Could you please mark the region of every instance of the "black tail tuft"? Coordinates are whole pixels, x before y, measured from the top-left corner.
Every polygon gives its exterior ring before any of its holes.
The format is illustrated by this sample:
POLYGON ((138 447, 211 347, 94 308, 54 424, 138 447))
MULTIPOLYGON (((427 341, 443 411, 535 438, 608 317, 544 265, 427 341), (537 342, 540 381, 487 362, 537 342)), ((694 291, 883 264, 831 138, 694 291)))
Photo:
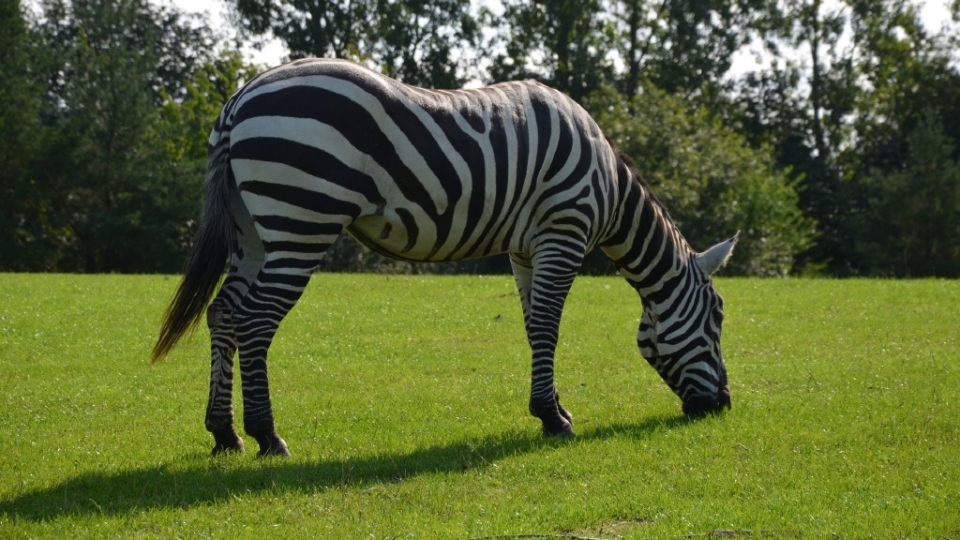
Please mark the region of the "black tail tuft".
POLYGON ((208 302, 217 289, 235 240, 235 235, 231 204, 231 190, 235 189, 229 170, 228 144, 225 140, 212 153, 209 161, 202 218, 192 251, 185 265, 183 280, 166 311, 158 339, 151 353, 151 361, 155 362, 165 357, 185 333, 194 331, 206 309, 208 302))

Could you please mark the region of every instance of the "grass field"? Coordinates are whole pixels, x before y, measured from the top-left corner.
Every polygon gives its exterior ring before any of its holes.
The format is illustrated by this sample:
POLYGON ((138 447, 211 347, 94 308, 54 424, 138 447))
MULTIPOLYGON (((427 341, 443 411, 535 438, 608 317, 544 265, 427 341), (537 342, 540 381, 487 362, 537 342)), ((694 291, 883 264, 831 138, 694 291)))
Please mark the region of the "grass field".
POLYGON ((0 283, 0 538, 529 538, 533 535, 600 538, 686 538, 711 536, 960 538, 960 281, 718 280, 727 305, 723 344, 731 382, 733 410, 694 422, 681 417, 679 401, 640 356, 635 344, 640 301, 618 278, 578 278, 567 303, 558 353, 557 380, 566 407, 575 415, 576 439, 543 440, 537 420, 526 414, 530 359, 511 277, 412 277, 318 275, 273 342, 270 365, 278 428, 294 455, 292 459, 255 459, 252 438, 246 455, 209 457, 213 441, 203 427, 209 368, 205 327, 162 364, 150 366, 146 358, 177 278, 158 276, 5 275, 0 283))

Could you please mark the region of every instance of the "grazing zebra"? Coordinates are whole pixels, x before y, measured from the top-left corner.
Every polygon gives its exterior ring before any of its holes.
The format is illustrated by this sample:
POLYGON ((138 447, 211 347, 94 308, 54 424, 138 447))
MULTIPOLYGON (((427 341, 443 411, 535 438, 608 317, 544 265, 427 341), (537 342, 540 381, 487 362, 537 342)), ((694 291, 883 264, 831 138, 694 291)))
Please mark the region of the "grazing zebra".
POLYGON ((286 444, 276 432, 268 388, 267 351, 280 322, 299 299, 321 257, 344 229, 376 253, 410 261, 452 261, 509 253, 533 358, 529 412, 541 420, 546 435, 572 434, 572 417, 560 404, 554 384, 554 357, 563 302, 587 252, 599 246, 639 294, 643 307, 637 342, 643 355, 682 401, 685 414, 698 414, 730 406, 729 388, 720 348, 722 301, 710 278, 731 254, 737 235, 698 255, 692 250, 625 155, 619 155, 585 111, 565 95, 534 82, 516 82, 463 91, 428 90, 404 85, 351 62, 308 58, 259 74, 226 103, 211 133, 203 215, 183 279, 168 309, 151 358, 160 360, 205 313, 212 340, 211 384, 205 426, 215 437, 214 453, 244 448, 233 426, 232 391, 234 353, 239 349, 245 432, 259 442, 259 454, 289 455, 286 444), (213 302, 207 307, 229 259, 229 271, 213 302))

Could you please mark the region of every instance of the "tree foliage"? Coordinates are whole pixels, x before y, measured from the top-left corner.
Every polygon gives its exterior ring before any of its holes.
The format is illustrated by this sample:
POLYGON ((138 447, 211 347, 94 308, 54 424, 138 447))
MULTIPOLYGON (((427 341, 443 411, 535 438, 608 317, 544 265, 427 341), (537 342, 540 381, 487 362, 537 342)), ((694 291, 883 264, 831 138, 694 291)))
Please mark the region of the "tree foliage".
POLYGON ((46 224, 51 218, 49 210, 44 204, 42 190, 30 172, 39 166, 39 156, 43 143, 40 122, 44 88, 36 79, 30 59, 30 32, 19 0, 0 0, 0 260, 5 270, 23 270, 45 267, 50 254, 43 246, 41 230, 49 228, 46 224))
POLYGON ((578 101, 607 85, 615 85, 628 97, 633 96, 643 84, 653 84, 667 92, 706 99, 716 99, 724 85, 722 79, 730 68, 733 53, 764 31, 765 0, 552 0, 541 2, 504 0, 502 14, 490 17, 489 26, 495 30, 489 48, 493 58, 489 72, 491 81, 533 78, 562 90, 578 101))
POLYGON ((902 166, 892 170, 874 169, 864 176, 861 182, 866 204, 863 211, 853 216, 857 240, 856 251, 870 267, 865 270, 874 275, 914 277, 919 276, 960 276, 960 193, 960 165, 955 141, 947 135, 940 119, 933 111, 929 111, 907 138, 907 155, 902 166))
POLYGON ((490 80, 497 81, 524 79, 537 79, 568 94, 580 102, 590 93, 613 79, 613 66, 606 54, 611 48, 612 35, 600 17, 603 6, 601 0, 548 0, 541 2, 528 2, 524 0, 506 0, 503 15, 492 18, 491 25, 499 30, 490 47, 504 50, 494 55, 490 71, 490 80))
POLYGON ((458 0, 236 0, 234 5, 238 18, 246 30, 255 35, 270 33, 287 44, 293 59, 312 56, 344 58, 367 63, 388 75, 412 84, 437 88, 455 88, 461 86, 472 67, 462 54, 463 50, 473 46, 479 35, 479 24, 469 10, 469 3, 458 0))
POLYGON ((714 119, 703 109, 689 110, 685 102, 653 87, 647 87, 630 101, 611 89, 592 96, 588 106, 606 132, 622 151, 633 157, 658 198, 663 202, 687 239, 695 248, 703 250, 741 230, 741 239, 727 268, 733 273, 760 276, 786 276, 792 268, 794 254, 807 248, 812 243, 814 223, 799 211, 796 192, 786 172, 777 170, 769 154, 750 148, 744 139, 714 119))
MULTIPOLYGON (((852 0, 829 4, 820 0, 791 0, 780 3, 778 24, 773 25, 768 49, 776 60, 771 68, 742 78, 733 99, 740 111, 727 119, 756 146, 770 145, 781 167, 790 168, 799 182, 801 210, 819 222, 819 236, 815 245, 798 257, 801 264, 818 264, 832 275, 882 274, 887 275, 920 275, 879 255, 881 251, 863 248, 872 231, 885 230, 880 221, 895 222, 900 219, 897 204, 882 205, 876 193, 878 177, 906 187, 912 155, 911 138, 928 113, 941 120, 943 140, 956 144, 960 135, 960 99, 954 35, 932 32, 921 24, 918 5, 906 0, 852 0), (788 55, 785 46, 803 53, 799 58, 788 55), (863 228, 867 215, 877 228, 863 228)), ((940 240, 956 246, 956 240, 940 240)))
POLYGON ((768 50, 781 58, 766 71, 749 74, 740 81, 736 99, 743 108, 738 123, 742 133, 758 148, 766 146, 772 148, 781 168, 789 169, 799 183, 800 205, 803 212, 818 222, 818 241, 797 260, 801 266, 814 262, 830 261, 832 268, 849 272, 852 265, 849 234, 843 223, 852 203, 848 187, 842 182, 844 174, 841 161, 841 149, 851 138, 850 118, 860 93, 855 81, 854 50, 840 47, 839 41, 848 23, 848 15, 843 9, 828 9, 821 0, 789 0, 778 5, 769 29, 768 50), (782 57, 784 50, 803 51, 799 58, 782 57))
MULTIPOLYGON (((195 75, 200 65, 213 62, 207 54, 214 37, 209 29, 185 20, 181 13, 139 0, 103 0, 72 4, 59 0, 48 0, 41 4, 43 12, 30 37, 29 63, 33 68, 26 78, 42 90, 42 102, 30 112, 40 144, 23 165, 3 170, 3 185, 18 205, 4 214, 4 265, 10 269, 95 272, 172 271, 180 268, 199 208, 198 192, 202 182, 205 157, 200 129, 208 130, 224 96, 218 95, 204 107, 198 107, 195 75), (206 116, 188 121, 190 110, 206 116)), ((236 72, 225 77, 233 86, 236 72)))
POLYGON ((671 94, 682 94, 688 97, 698 95, 711 99, 718 97, 724 85, 723 78, 732 66, 732 61, 735 51, 768 32, 770 11, 776 4, 767 0, 614 0, 608 10, 615 15, 617 31, 616 49, 626 65, 626 71, 622 79, 621 89, 628 96, 633 96, 640 88, 641 83, 652 84, 671 94))

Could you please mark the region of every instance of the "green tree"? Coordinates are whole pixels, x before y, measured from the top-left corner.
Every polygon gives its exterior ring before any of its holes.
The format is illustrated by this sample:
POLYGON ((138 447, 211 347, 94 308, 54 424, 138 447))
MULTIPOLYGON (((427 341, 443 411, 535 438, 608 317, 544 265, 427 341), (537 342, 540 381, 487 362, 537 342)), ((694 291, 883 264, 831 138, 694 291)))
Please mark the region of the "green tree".
POLYGON ((920 22, 918 5, 908 0, 851 0, 829 7, 821 0, 790 0, 782 3, 768 50, 774 55, 773 66, 763 72, 749 75, 739 82, 735 99, 740 108, 728 125, 736 126, 755 147, 771 146, 779 166, 789 170, 800 182, 801 209, 820 223, 818 243, 799 258, 800 264, 822 262, 830 274, 843 275, 880 272, 893 275, 887 258, 876 259, 881 251, 865 248, 864 217, 885 214, 872 206, 885 199, 877 194, 879 177, 887 183, 903 179, 915 152, 910 141, 928 110, 942 121, 942 135, 948 141, 960 142, 960 83, 954 57, 957 36, 930 33, 920 22), (800 61, 790 58, 788 50, 802 51, 800 61))
POLYGON ((372 21, 376 18, 377 7, 376 0, 236 0, 234 4, 236 23, 246 36, 260 36, 271 34, 284 42, 294 58, 310 56, 361 59, 371 49, 374 38, 372 21))
POLYGON ((829 7, 821 0, 789 0, 782 3, 773 14, 766 47, 774 57, 771 67, 762 72, 749 74, 740 81, 735 100, 741 108, 734 123, 755 148, 771 147, 780 167, 790 172, 798 183, 801 210, 819 223, 817 242, 797 259, 800 266, 828 264, 830 272, 841 275, 855 272, 851 238, 844 222, 852 204, 849 186, 844 183, 843 151, 852 140, 851 122, 860 93, 854 59, 857 51, 839 45, 850 20, 850 10, 844 7, 829 7), (791 51, 801 51, 800 58, 791 57, 791 51))
POLYGON ((181 53, 180 48, 204 50, 213 41, 209 28, 196 27, 172 9, 159 8, 143 0, 106 0, 71 4, 60 0, 44 1, 42 18, 36 22, 33 57, 43 70, 36 78, 43 82, 45 101, 37 115, 41 122, 42 142, 29 184, 36 194, 35 203, 21 202, 20 231, 35 231, 34 240, 47 248, 45 256, 32 260, 29 269, 96 272, 115 271, 173 271, 182 263, 188 221, 196 218, 202 174, 182 176, 184 167, 170 158, 167 133, 160 125, 160 106, 164 101, 187 97, 187 81, 203 56, 181 53))
POLYGON ((502 15, 488 17, 488 25, 498 30, 488 48, 488 56, 493 56, 489 76, 495 81, 523 78, 536 78, 567 93, 578 101, 603 86, 616 83, 627 96, 633 96, 643 84, 651 83, 666 91, 709 100, 717 99, 725 85, 722 79, 730 68, 733 53, 756 36, 765 35, 768 24, 763 22, 769 0, 594 0, 586 2, 567 0, 536 2, 507 0, 502 15))
POLYGON ((621 77, 620 89, 628 96, 633 96, 644 83, 651 83, 670 93, 716 100, 725 86, 724 77, 731 67, 734 53, 757 37, 765 37, 771 30, 770 14, 776 13, 774 3, 767 0, 612 0, 607 11, 614 15, 617 31, 616 48, 626 67, 621 77))
POLYGON ((960 239, 951 221, 956 218, 956 198, 960 183, 956 173, 956 163, 960 156, 960 80, 950 36, 932 33, 920 23, 917 6, 904 0, 873 2, 854 0, 853 5, 853 36, 858 49, 858 64, 863 84, 861 103, 854 122, 858 143, 850 146, 845 155, 857 206, 849 218, 850 229, 857 234, 856 251, 860 269, 865 273, 902 276, 960 275, 956 262, 960 239), (892 235, 885 242, 877 237, 881 230, 892 235))
POLYGON ((947 277, 960 277, 960 160, 956 158, 957 144, 945 132, 943 124, 935 112, 929 110, 921 122, 907 138, 909 156, 903 167, 890 171, 876 170, 861 180, 868 203, 864 212, 854 217, 858 226, 857 248, 870 274, 900 277, 936 276, 947 277))
POLYGON ((858 136, 858 145, 850 151, 851 161, 857 163, 859 171, 872 175, 874 170, 895 170, 903 167, 911 153, 910 136, 930 112, 943 119, 944 136, 960 142, 960 73, 956 67, 955 50, 948 36, 931 34, 920 22, 917 7, 902 0, 874 2, 858 0, 854 4, 854 36, 859 52, 858 64, 863 87, 862 97, 855 124, 858 136))
POLYGON ((258 36, 270 33, 285 42, 293 59, 312 56, 346 58, 374 65, 386 74, 412 84, 428 87, 455 88, 463 85, 473 66, 461 52, 472 47, 479 36, 480 29, 466 2, 459 0, 236 0, 235 5, 238 20, 248 34, 258 36))
POLYGON ((790 181, 787 173, 776 168, 773 159, 766 153, 752 149, 744 139, 725 127, 705 109, 688 110, 689 104, 680 98, 648 86, 628 103, 624 96, 611 89, 593 95, 588 104, 598 122, 619 148, 634 159, 658 198, 662 201, 694 248, 703 249, 741 229, 742 236, 728 267, 733 274, 761 276, 784 276, 792 270, 794 256, 810 246, 815 222, 803 216, 799 209, 795 183, 790 181))
POLYGON ((7 270, 29 269, 32 261, 38 261, 37 267, 44 266, 39 261, 45 258, 45 250, 37 242, 36 233, 25 226, 30 222, 37 223, 43 212, 36 195, 30 172, 33 166, 40 135, 38 122, 43 88, 31 80, 30 64, 27 52, 28 31, 20 0, 0 0, 0 268, 7 270))
POLYGON ((469 3, 461 0, 378 0, 377 6, 379 26, 374 55, 380 67, 388 75, 413 85, 435 88, 459 88, 466 82, 465 77, 474 69, 472 63, 463 54, 466 48, 472 48, 479 37, 480 30, 479 23, 469 11, 469 3))
POLYGON ((541 2, 529 2, 525 0, 508 0, 503 2, 503 14, 497 17, 488 14, 488 24, 499 30, 487 45, 493 57, 489 70, 490 79, 495 82, 522 79, 537 79, 566 93, 580 102, 589 94, 614 80, 614 65, 608 54, 612 49, 612 27, 599 18, 603 7, 601 0, 548 0, 541 2))
POLYGON ((70 231, 75 240, 64 261, 65 265, 87 272, 139 270, 151 258, 164 259, 156 236, 164 218, 171 217, 152 210, 163 169, 155 167, 161 160, 154 154, 159 142, 151 129, 155 116, 155 97, 149 83, 155 72, 156 60, 140 41, 154 41, 156 28, 140 17, 138 6, 131 3, 73 3, 69 12, 72 16, 63 29, 73 33, 73 40, 64 43, 70 77, 63 90, 64 107, 61 126, 71 141, 69 166, 56 181, 63 195, 58 200, 61 211, 70 218, 70 231), (144 244, 153 245, 151 253, 140 256, 144 244), (117 31, 121 28, 135 29, 131 32, 117 31))
POLYGON ((246 63, 238 51, 225 51, 218 57, 199 67, 183 87, 184 98, 178 100, 166 95, 159 110, 160 121, 157 130, 171 162, 178 163, 191 162, 206 165, 209 134, 216 119, 227 100, 238 91, 245 81, 249 81, 264 68, 246 63))

